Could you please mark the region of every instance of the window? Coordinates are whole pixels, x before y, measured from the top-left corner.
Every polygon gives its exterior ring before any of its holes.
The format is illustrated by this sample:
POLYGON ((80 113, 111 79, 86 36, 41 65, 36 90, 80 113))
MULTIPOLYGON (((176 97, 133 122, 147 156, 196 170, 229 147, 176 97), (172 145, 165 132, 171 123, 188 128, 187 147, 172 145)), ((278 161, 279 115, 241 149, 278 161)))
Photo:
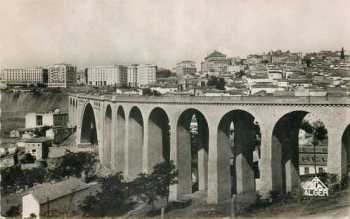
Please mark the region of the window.
POLYGON ((37 115, 36 118, 36 122, 37 126, 42 126, 43 124, 43 116, 41 115, 37 115))
POLYGON ((319 173, 323 173, 324 171, 322 167, 319 167, 319 173))
POLYGON ((309 174, 309 167, 305 167, 304 170, 305 174, 309 174))

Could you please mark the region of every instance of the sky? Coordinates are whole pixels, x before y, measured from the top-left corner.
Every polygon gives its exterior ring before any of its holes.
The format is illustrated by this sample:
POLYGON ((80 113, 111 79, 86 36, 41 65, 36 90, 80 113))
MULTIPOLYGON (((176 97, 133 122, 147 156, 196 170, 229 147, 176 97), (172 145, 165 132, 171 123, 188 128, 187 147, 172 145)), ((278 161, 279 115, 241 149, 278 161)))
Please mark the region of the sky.
POLYGON ((304 52, 324 50, 331 50, 350 49, 350 1, 346 0, 196 0, 1 0, 0 15, 0 66, 21 65, 46 65, 65 62, 75 64, 79 66, 96 65, 142 63, 154 63, 160 66, 170 68, 175 66, 177 62, 184 60, 193 60, 199 63, 208 53, 216 49, 230 56, 239 56, 244 57, 249 54, 279 49, 304 52))

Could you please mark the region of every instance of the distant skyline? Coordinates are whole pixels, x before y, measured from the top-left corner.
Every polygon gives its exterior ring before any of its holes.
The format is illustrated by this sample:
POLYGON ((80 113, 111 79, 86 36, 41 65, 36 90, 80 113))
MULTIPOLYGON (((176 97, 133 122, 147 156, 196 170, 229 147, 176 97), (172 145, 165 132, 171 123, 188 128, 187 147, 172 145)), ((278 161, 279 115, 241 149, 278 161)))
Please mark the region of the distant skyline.
POLYGON ((161 67, 173 68, 181 60, 194 60, 198 64, 206 55, 215 49, 224 53, 229 56, 237 56, 244 57, 249 54, 266 52, 279 49, 305 53, 310 51, 350 49, 350 0, 320 0, 316 1, 300 0, 289 1, 277 0, 220 0, 216 1, 200 0, 94 0, 2 0, 0 11, 0 66, 24 65, 28 66, 45 65, 65 62, 75 64, 79 66, 117 64, 144 63, 154 63, 161 67))

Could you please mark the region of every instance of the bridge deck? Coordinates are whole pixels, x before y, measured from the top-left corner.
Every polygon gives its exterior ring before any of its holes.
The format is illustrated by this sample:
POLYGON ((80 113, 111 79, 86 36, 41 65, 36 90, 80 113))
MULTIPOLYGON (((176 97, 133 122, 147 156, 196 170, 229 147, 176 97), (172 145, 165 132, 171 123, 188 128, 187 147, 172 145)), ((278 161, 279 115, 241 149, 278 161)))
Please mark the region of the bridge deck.
POLYGON ((318 97, 306 96, 302 97, 288 96, 222 96, 218 97, 198 96, 149 96, 127 95, 98 95, 76 94, 70 94, 70 95, 78 98, 102 101, 119 102, 151 103, 155 103, 192 104, 262 104, 275 105, 273 104, 284 105, 296 104, 305 105, 350 105, 350 98, 346 96, 318 97))

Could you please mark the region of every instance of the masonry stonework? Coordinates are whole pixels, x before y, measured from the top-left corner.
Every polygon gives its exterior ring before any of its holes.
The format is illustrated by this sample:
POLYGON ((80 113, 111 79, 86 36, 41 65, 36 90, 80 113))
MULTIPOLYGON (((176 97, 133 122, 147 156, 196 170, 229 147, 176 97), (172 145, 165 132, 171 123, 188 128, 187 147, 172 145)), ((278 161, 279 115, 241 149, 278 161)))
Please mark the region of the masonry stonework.
MULTIPOLYGON (((154 97, 132 96, 89 96, 81 94, 72 94, 69 98, 69 116, 70 124, 77 127, 77 136, 76 141, 78 145, 83 143, 82 138, 87 130, 83 129, 84 114, 88 106, 92 107, 96 125, 97 142, 100 162, 107 167, 123 172, 126 179, 131 180, 136 177, 138 173, 151 171, 152 167, 163 160, 164 141, 162 141, 167 122, 170 127, 169 134, 170 160, 174 161, 179 172, 177 185, 171 186, 170 199, 180 199, 184 195, 192 193, 191 164, 191 143, 188 125, 193 114, 204 118, 198 123, 202 126, 199 131, 202 138, 206 135, 207 141, 199 143, 203 149, 198 151, 198 167, 199 189, 207 191, 207 203, 220 203, 231 198, 230 159, 230 151, 227 132, 228 122, 240 123, 243 131, 249 129, 250 125, 244 120, 240 121, 231 119, 243 112, 250 115, 260 125, 261 139, 259 167, 260 173, 260 185, 259 192, 263 198, 268 198, 271 191, 284 192, 292 191, 298 182, 297 165, 293 156, 298 145, 294 135, 306 113, 316 114, 325 125, 328 131, 328 161, 327 166, 328 172, 337 174, 339 181, 347 175, 347 159, 349 150, 349 131, 345 132, 350 122, 350 99, 342 97, 326 98, 295 97, 291 98, 267 97, 154 97), (291 134, 292 142, 286 143, 281 137, 291 134), (226 120, 225 115, 233 115, 226 120), (283 157, 283 153, 292 155, 283 157)), ((246 133, 238 129, 242 153, 236 154, 236 189, 238 194, 244 194, 255 193, 256 188, 253 171, 251 164, 251 146, 245 143, 246 133)))

